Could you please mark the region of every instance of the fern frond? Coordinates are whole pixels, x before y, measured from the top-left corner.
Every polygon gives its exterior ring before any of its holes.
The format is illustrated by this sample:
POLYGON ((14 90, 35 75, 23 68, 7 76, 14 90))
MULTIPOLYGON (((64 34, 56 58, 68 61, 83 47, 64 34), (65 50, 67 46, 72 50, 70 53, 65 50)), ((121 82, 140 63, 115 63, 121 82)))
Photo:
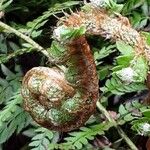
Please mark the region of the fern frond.
POLYGON ((50 145, 52 138, 53 140, 53 132, 45 128, 41 127, 40 127, 35 130, 36 134, 31 140, 31 144, 30 142, 29 146, 32 147, 31 150, 47 150, 48 148, 49 143, 50 145))
POLYGON ((127 122, 130 122, 131 126, 132 125, 131 129, 137 132, 139 135, 150 136, 150 106, 148 106, 144 105, 137 101, 132 101, 134 102, 129 102, 124 105, 120 105, 119 110, 119 117, 121 121, 123 124, 127 122))
POLYGON ((65 138, 65 140, 66 142, 59 144, 50 144, 50 149, 63 149, 67 150, 72 149, 82 149, 83 147, 83 146, 87 145, 89 140, 93 140, 96 134, 97 135, 103 135, 105 131, 106 131, 113 126, 110 122, 103 122, 103 123, 95 125, 93 125, 89 127, 82 127, 81 126, 80 131, 76 132, 72 132, 68 134, 71 136, 65 138))
POLYGON ((0 104, 4 102, 7 102, 20 87, 21 85, 20 79, 21 81, 21 74, 22 74, 20 69, 16 70, 17 73, 14 73, 8 69, 5 65, 1 64, 1 69, 3 73, 6 77, 5 79, 4 79, 0 77, 0 104))
POLYGON ((141 91, 146 89, 146 85, 142 83, 135 83, 127 84, 123 83, 120 79, 116 77, 112 77, 112 78, 107 80, 104 87, 101 88, 101 90, 105 93, 109 92, 113 94, 120 95, 124 95, 122 94, 134 92, 141 91))
POLYGON ((0 139, 0 143, 4 143, 16 130, 16 133, 18 133, 25 127, 29 124, 30 118, 28 114, 20 107, 20 105, 22 102, 22 98, 19 92, 17 92, 6 104, 6 105, 2 111, 0 111, 0 139))
POLYGON ((104 47, 100 50, 96 49, 98 48, 93 48, 94 52, 95 50, 94 55, 94 59, 98 61, 108 56, 112 53, 116 51, 115 46, 116 45, 109 45, 108 47, 104 47))
POLYGON ((34 32, 33 35, 34 33, 37 37, 39 35, 42 30, 40 30, 39 34, 35 34, 37 33, 36 29, 37 30, 43 26, 45 25, 48 20, 49 17, 56 14, 61 13, 62 13, 62 10, 65 9, 70 8, 75 5, 77 5, 81 3, 80 1, 70 1, 62 3, 57 3, 46 11, 42 13, 44 14, 35 19, 31 22, 28 22, 27 25, 28 30, 29 28, 30 35, 33 31, 34 32))

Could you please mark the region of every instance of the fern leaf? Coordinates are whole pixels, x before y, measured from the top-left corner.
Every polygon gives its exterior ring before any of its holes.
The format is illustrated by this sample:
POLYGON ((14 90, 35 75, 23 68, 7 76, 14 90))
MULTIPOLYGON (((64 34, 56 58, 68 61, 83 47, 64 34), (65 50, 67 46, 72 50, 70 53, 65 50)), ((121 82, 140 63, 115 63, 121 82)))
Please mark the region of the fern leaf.
POLYGON ((13 96, 14 92, 15 92, 19 89, 21 85, 20 81, 21 77, 22 74, 20 69, 15 71, 18 73, 14 73, 9 70, 5 65, 1 64, 1 69, 3 73, 6 77, 5 79, 1 78, 0 79, 0 104, 4 102, 6 102, 13 96))
POLYGON ((15 96, 12 97, 9 102, 6 103, 6 105, 2 111, 0 111, 0 138, 0 143, 4 143, 15 131, 18 133, 29 124, 30 117, 29 116, 20 106, 21 102, 22 102, 22 98, 20 94, 21 93, 15 93, 15 96))
MULTIPOLYGON (((65 9, 70 8, 75 5, 77 5, 81 3, 80 1, 69 1, 67 2, 61 3, 57 3, 46 11, 42 13, 44 14, 43 15, 35 19, 31 22, 29 22, 27 23, 27 27, 29 32, 32 33, 32 37, 35 36, 33 37, 40 36, 37 33, 39 28, 40 28, 45 25, 45 24, 48 20, 49 17, 53 15, 58 13, 62 13, 62 10, 65 9)), ((25 29, 21 29, 19 30, 23 30, 25 29)), ((39 31, 42 32, 42 30, 39 31)))
POLYGON ((107 47, 103 47, 101 50, 96 49, 98 48, 93 48, 94 52, 95 50, 94 55, 94 59, 98 61, 108 56, 112 53, 116 51, 115 46, 116 45, 111 45, 107 47))
POLYGON ((110 92, 113 94, 120 95, 124 95, 122 94, 128 93, 140 91, 145 90, 146 88, 145 84, 141 83, 135 83, 127 84, 123 83, 120 79, 116 77, 112 77, 112 78, 107 80, 105 86, 100 89, 105 93, 110 92))
POLYGON ((36 134, 32 139, 31 143, 28 145, 33 148, 30 149, 35 150, 46 150, 48 149, 48 145, 50 144, 53 137, 53 132, 52 132, 49 130, 45 128, 41 127, 39 127, 39 128, 35 130, 36 134))
POLYGON ((97 135, 103 135, 105 131, 106 131, 113 126, 110 122, 103 122, 103 123, 95 125, 88 127, 83 127, 79 129, 81 130, 77 132, 73 132, 69 133, 70 136, 65 138, 66 143, 56 144, 50 144, 50 149, 63 149, 67 150, 72 149, 82 149, 84 145, 87 145, 89 140, 93 140, 96 134, 97 135))

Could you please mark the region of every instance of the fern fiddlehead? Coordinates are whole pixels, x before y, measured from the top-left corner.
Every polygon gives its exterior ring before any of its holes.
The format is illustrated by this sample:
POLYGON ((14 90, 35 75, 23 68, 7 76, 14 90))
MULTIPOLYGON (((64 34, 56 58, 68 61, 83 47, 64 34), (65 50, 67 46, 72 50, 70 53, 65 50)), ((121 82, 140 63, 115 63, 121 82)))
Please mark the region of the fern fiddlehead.
POLYGON ((50 129, 61 131, 68 131, 80 127, 93 113, 95 109, 97 98, 98 100, 98 81, 96 73, 96 69, 94 61, 88 45, 84 36, 82 36, 77 39, 75 39, 70 43, 68 44, 68 48, 70 52, 70 55, 67 60, 66 64, 68 64, 68 70, 74 69, 74 74, 72 79, 66 76, 64 72, 57 68, 39 67, 34 68, 29 71, 25 76, 23 80, 22 95, 24 99, 24 107, 38 123, 50 129))
POLYGON ((149 62, 150 54, 149 56, 150 48, 146 43, 144 38, 135 30, 131 27, 129 22, 123 17, 119 17, 115 15, 110 16, 105 10, 93 5, 89 5, 88 13, 86 10, 75 13, 72 14, 63 21, 61 27, 64 32, 63 34, 56 34, 57 38, 61 44, 57 44, 63 47, 62 53, 59 59, 64 59, 63 64, 67 69, 63 72, 57 68, 52 68, 40 67, 34 68, 28 72, 25 76, 23 80, 22 95, 24 99, 24 104, 25 108, 33 117, 35 121, 47 128, 60 131, 69 131, 77 128, 83 125, 85 122, 95 110, 96 102, 99 98, 98 85, 98 79, 96 73, 96 69, 93 57, 85 37, 84 38, 84 34, 99 35, 105 38, 110 40, 115 41, 121 40, 130 45, 135 49, 135 57, 141 55, 145 57, 149 62), (74 30, 70 36, 67 30, 74 30), (78 30, 82 27, 82 34, 78 33, 78 30), (67 54, 67 57, 64 55, 67 54))

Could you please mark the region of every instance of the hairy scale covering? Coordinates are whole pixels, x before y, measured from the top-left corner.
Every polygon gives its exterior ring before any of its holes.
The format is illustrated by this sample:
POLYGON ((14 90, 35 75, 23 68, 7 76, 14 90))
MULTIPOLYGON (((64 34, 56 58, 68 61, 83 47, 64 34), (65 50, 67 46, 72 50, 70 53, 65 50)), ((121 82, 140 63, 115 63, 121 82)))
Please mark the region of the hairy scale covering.
MULTIPOLYGON (((98 78, 96 72, 96 68, 93 57, 88 44, 84 35, 81 35, 73 39, 71 39, 67 42, 62 43, 62 46, 66 49, 67 57, 63 56, 66 60, 62 64, 67 68, 64 73, 63 71, 55 68, 48 68, 42 67, 34 68, 27 73, 24 78, 23 82, 22 91, 22 95, 24 99, 24 106, 27 111, 33 116, 34 120, 43 126, 53 130, 62 131, 66 132, 71 130, 76 129, 83 125, 94 112, 96 106, 96 102, 99 98, 99 91, 98 78)), ((144 55, 149 62, 150 58, 150 48, 146 43, 144 38, 140 34, 140 33, 133 29, 130 24, 128 19, 120 15, 115 14, 111 15, 106 10, 90 5, 90 9, 81 11, 76 13, 72 13, 70 16, 66 16, 65 20, 61 19, 61 24, 65 25, 66 27, 77 28, 84 26, 86 30, 85 34, 98 35, 106 39, 110 39, 112 41, 116 41, 121 40, 130 45, 134 48, 135 52, 135 56, 144 55)))
POLYGON ((98 80, 96 72, 96 68, 93 57, 91 53, 90 49, 84 36, 79 37, 79 38, 72 40, 72 42, 67 45, 68 50, 70 54, 67 60, 65 61, 69 71, 70 68, 74 69, 73 78, 66 77, 64 72, 57 68, 40 67, 36 67, 27 72, 23 80, 22 93, 24 100, 24 107, 26 111, 28 111, 36 122, 49 129, 66 132, 74 129, 78 128, 83 125, 94 112, 95 111, 96 103, 99 97, 98 86, 98 80))

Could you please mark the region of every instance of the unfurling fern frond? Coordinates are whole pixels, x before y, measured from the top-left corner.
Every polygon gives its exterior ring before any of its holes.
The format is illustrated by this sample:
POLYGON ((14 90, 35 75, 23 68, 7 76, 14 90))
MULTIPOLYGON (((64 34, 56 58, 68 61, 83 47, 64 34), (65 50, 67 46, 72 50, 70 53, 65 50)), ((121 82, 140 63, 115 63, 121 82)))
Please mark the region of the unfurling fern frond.
POLYGON ((93 57, 91 53, 90 48, 84 36, 76 37, 80 32, 76 32, 77 34, 73 34, 76 38, 72 40, 64 47, 66 47, 69 55, 64 63, 67 67, 63 71, 55 67, 51 68, 45 67, 37 67, 33 68, 29 71, 28 71, 23 79, 22 92, 22 96, 24 100, 24 106, 25 110, 29 112, 34 120, 43 126, 49 129, 58 131, 65 132, 81 127, 88 119, 93 113, 95 111, 96 103, 99 97, 98 79, 96 71, 96 68, 93 57), (74 73, 71 71, 73 68, 74 73), (68 74, 68 69, 69 70, 69 77, 68 74))

